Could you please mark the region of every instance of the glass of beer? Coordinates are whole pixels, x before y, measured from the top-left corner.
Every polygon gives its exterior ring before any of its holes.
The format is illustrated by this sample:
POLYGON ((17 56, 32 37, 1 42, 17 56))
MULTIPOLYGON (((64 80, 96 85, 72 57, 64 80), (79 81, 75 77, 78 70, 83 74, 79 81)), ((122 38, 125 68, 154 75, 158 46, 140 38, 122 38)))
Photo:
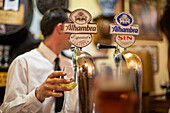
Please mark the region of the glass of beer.
POLYGON ((70 87, 72 89, 69 91, 72 91, 77 85, 76 75, 75 74, 72 66, 64 66, 62 70, 62 71, 66 72, 66 76, 63 77, 66 79, 68 79, 73 82, 70 83, 68 84, 60 84, 60 86, 70 87))
POLYGON ((107 65, 102 65, 104 66, 99 67, 97 76, 95 80, 94 103, 95 101, 95 111, 98 113, 135 113, 135 106, 137 98, 136 94, 134 92, 134 79, 133 81, 134 75, 134 71, 125 67, 118 67, 118 68, 107 65))
POLYGON ((72 89, 69 91, 65 91, 64 94, 64 100, 63 107, 61 113, 66 113, 71 112, 78 113, 77 111, 78 107, 77 109, 78 105, 77 104, 78 90, 77 92, 78 88, 77 87, 76 88, 77 84, 76 74, 73 69, 73 66, 64 66, 62 69, 62 71, 66 72, 66 76, 62 76, 65 78, 63 79, 68 79, 73 82, 69 83, 70 84, 60 84, 60 86, 69 87, 72 89), (70 107, 71 106, 73 107, 70 107))

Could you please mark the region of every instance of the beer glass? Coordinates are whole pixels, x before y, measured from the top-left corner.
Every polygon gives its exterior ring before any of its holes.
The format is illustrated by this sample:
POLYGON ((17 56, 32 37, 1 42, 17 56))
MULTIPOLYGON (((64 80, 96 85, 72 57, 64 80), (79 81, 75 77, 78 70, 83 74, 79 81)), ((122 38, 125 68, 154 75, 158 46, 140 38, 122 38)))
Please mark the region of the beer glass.
POLYGON ((63 71, 67 73, 67 75, 63 77, 66 79, 70 79, 68 80, 73 81, 69 84, 60 84, 60 86, 70 87, 71 88, 70 92, 71 91, 77 86, 77 82, 75 74, 72 66, 64 66, 62 70, 63 71))
POLYGON ((78 93, 78 88, 76 87, 77 85, 77 81, 76 77, 75 73, 76 74, 73 69, 73 66, 64 66, 62 69, 62 71, 66 72, 66 76, 64 76, 64 79, 68 79, 73 82, 69 83, 70 84, 60 84, 60 86, 69 87, 72 89, 69 91, 65 91, 64 94, 64 100, 63 107, 61 113, 78 113, 78 104, 77 102, 78 100, 77 101, 78 97, 77 99, 78 95, 77 91, 78 93))
POLYGON ((134 79, 133 81, 134 75, 134 71, 125 67, 117 67, 117 68, 110 65, 104 65, 97 68, 97 76, 95 80, 94 103, 95 101, 95 112, 98 113, 135 113, 135 105, 137 101, 137 97, 134 91, 134 79))

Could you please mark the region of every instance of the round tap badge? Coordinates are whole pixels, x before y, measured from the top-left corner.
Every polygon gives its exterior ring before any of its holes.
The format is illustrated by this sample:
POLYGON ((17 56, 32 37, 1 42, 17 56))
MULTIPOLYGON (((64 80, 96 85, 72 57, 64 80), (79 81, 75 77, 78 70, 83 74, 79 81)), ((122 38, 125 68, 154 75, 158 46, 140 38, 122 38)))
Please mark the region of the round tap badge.
POLYGON ((74 11, 70 14, 70 15, 69 19, 75 23, 76 24, 77 24, 81 25, 86 24, 92 20, 92 18, 91 14, 87 11, 83 9, 78 9, 74 11))
POLYGON ((74 46, 79 47, 84 47, 88 45, 92 42, 92 38, 91 34, 71 34, 69 38, 70 41, 74 46))
POLYGON ((118 45, 124 48, 127 48, 133 45, 135 41, 135 37, 132 35, 139 35, 139 29, 138 25, 133 25, 134 21, 134 19, 132 15, 129 13, 123 12, 115 16, 115 20, 117 24, 118 25, 114 24, 110 24, 110 34, 116 34, 115 41, 118 45))
POLYGON ((91 23, 89 22, 93 19, 92 18, 91 14, 87 11, 83 9, 78 9, 76 10, 71 13, 69 19, 73 22, 66 22, 64 23, 64 27, 63 32, 65 33, 69 33, 71 34, 69 38, 70 43, 77 47, 84 47, 88 45, 92 42, 92 35, 90 34, 96 34, 97 32, 97 24, 95 23, 91 23))
POLYGON ((124 48, 125 48, 129 47, 133 45, 135 41, 135 37, 131 35, 117 35, 115 38, 115 42, 120 46, 124 48))
POLYGON ((121 13, 115 17, 115 20, 118 25, 125 26, 129 26, 133 24, 134 22, 133 16, 129 13, 123 12, 121 13))

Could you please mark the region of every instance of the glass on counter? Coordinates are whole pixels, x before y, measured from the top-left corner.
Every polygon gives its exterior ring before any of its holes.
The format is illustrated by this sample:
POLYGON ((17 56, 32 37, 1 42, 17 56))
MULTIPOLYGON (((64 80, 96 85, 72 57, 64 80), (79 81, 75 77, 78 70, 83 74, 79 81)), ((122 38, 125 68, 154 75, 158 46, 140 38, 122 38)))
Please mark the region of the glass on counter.
POLYGON ((103 65, 99 67, 98 68, 98 73, 95 82, 94 98, 95 106, 95 112, 98 113, 136 113, 137 109, 138 109, 136 105, 137 105, 137 96, 134 89, 134 71, 125 67, 119 67, 117 68, 110 65, 103 65))

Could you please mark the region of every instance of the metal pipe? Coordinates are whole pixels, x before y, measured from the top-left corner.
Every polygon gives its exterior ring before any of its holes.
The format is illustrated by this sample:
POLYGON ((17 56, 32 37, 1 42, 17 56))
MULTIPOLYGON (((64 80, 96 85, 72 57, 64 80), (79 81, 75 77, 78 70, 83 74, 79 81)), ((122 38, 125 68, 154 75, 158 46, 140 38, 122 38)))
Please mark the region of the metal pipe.
POLYGON ((93 83, 95 75, 95 66, 94 61, 92 57, 89 53, 81 51, 80 49, 75 48, 73 54, 72 58, 73 62, 73 65, 75 70, 76 76, 77 81, 78 79, 78 87, 79 103, 79 113, 92 113, 93 109, 93 102, 92 95, 93 87, 93 83))

